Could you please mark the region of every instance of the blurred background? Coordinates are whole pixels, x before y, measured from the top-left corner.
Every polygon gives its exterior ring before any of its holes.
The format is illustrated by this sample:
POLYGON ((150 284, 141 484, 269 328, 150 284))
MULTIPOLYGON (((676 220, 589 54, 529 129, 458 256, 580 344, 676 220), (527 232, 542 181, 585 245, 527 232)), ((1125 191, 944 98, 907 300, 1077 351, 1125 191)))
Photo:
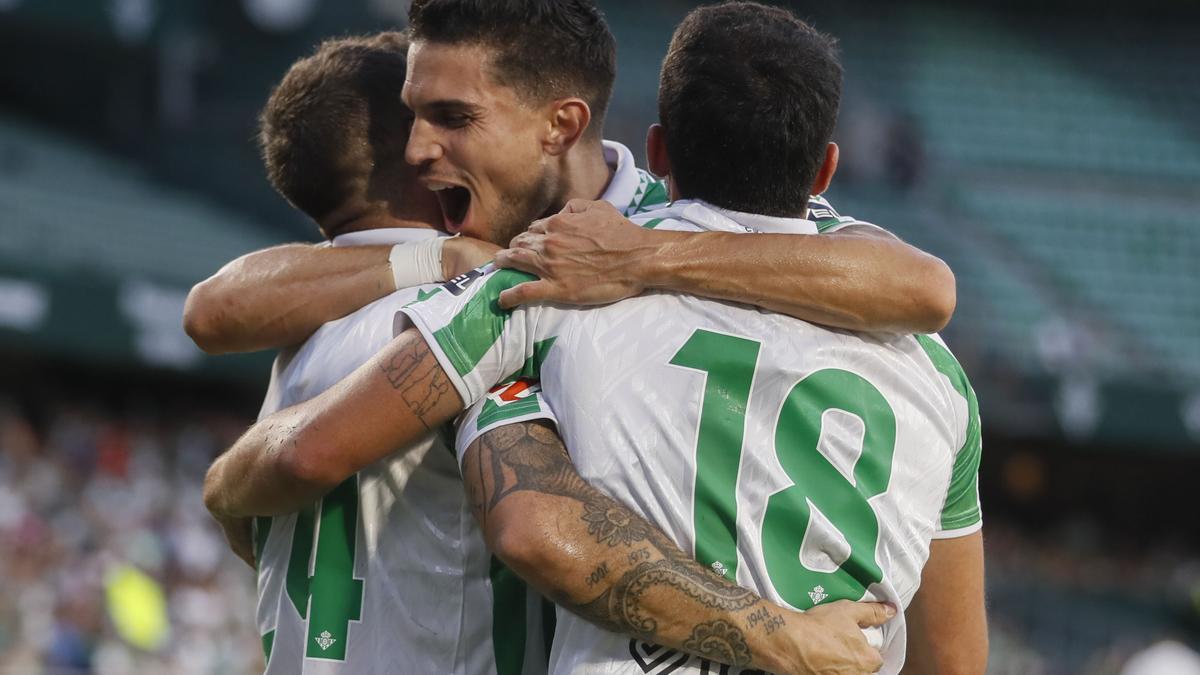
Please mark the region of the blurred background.
MULTIPOLYGON (((982 472, 994 673, 1188 673, 1185 646, 1200 647, 1200 530, 1195 495, 1200 487, 1200 105, 1200 5, 1192 3, 1042 2, 794 3, 798 13, 841 38, 847 86, 838 136, 844 159, 830 196, 839 211, 878 223, 951 263, 958 280, 958 311, 945 335, 978 389, 986 434, 982 472)), ((252 143, 257 111, 286 67, 324 37, 403 26, 406 0, 0 0, 0 673, 241 673, 260 668, 251 572, 230 556, 199 500, 203 470, 257 414, 272 355, 210 358, 195 349, 179 327, 187 288, 243 252, 286 241, 316 241, 316 229, 270 190, 252 143)), ((641 152, 644 130, 654 119, 658 67, 674 25, 694 3, 600 1, 619 40, 620 69, 607 135, 641 152)))

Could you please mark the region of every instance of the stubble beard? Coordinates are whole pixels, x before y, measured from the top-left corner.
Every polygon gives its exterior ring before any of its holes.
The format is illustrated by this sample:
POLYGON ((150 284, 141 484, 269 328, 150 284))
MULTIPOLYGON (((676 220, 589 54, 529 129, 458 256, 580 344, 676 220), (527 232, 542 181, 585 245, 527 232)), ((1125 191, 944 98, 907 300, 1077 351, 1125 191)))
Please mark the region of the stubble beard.
POLYGON ((528 187, 519 194, 506 194, 501 196, 503 212, 497 219, 492 229, 494 243, 507 247, 513 238, 526 230, 536 220, 557 213, 564 205, 558 197, 560 191, 556 177, 544 165, 538 175, 532 179, 528 187))

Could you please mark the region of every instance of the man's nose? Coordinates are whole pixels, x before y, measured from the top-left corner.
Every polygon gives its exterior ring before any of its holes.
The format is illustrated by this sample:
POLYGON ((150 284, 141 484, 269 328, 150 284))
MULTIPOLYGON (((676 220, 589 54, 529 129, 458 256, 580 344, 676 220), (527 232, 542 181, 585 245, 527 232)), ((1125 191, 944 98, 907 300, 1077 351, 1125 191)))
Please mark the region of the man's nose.
POLYGON ((418 118, 413 123, 405 153, 405 158, 408 163, 414 166, 419 166, 440 159, 443 155, 443 149, 437 136, 436 128, 431 124, 418 118))

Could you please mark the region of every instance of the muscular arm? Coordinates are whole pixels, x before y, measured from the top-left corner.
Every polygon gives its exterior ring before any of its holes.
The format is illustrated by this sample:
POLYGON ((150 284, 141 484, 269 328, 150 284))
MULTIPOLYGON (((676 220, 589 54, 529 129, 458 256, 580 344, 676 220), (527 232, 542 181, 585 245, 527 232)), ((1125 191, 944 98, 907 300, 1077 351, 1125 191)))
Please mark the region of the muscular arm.
POLYGON ((932 541, 929 559, 922 573, 922 584, 905 613, 908 630, 906 663, 903 672, 907 675, 980 675, 986 671, 988 646, 984 592, 983 544, 981 532, 965 537, 932 541))
POLYGON ((217 460, 206 475, 204 494, 206 506, 218 520, 250 516, 270 516, 294 512, 305 507, 361 469, 402 448, 406 448, 462 410, 463 402, 417 330, 411 328, 344 380, 317 397, 260 420, 217 460))
POLYGON ((782 234, 746 235, 716 232, 693 233, 648 230, 630 223, 607 203, 573 202, 563 212, 539 222, 513 242, 514 248, 498 254, 497 264, 535 274, 542 279, 508 290, 500 299, 504 307, 543 300, 585 305, 612 302, 653 288, 751 304, 816 323, 853 330, 908 332, 934 332, 944 327, 954 311, 956 296, 954 275, 943 261, 907 244, 887 232, 867 226, 851 226, 833 234, 814 236, 782 234))
POLYGON ((301 244, 288 244, 251 253, 232 261, 211 277, 193 287, 188 296, 184 314, 184 329, 201 349, 212 354, 255 351, 286 346, 302 342, 324 323, 344 316, 395 290, 389 263, 390 246, 362 246, 339 248, 301 244))
POLYGON ((711 572, 685 554, 657 528, 619 502, 590 486, 577 474, 557 433, 540 423, 524 423, 496 429, 475 441, 464 456, 463 474, 474 514, 481 524, 490 548, 514 571, 560 605, 601 627, 727 664, 784 673, 833 672, 874 672, 880 664, 879 654, 867 645, 859 626, 881 624, 887 617, 885 605, 837 603, 802 614, 786 610, 711 572))
MULTIPOLYGON (((357 246, 336 248, 322 245, 288 244, 251 253, 232 261, 211 277, 193 287, 188 296, 184 313, 184 330, 204 352, 215 354, 282 348, 302 342, 326 322, 341 318, 396 290, 389 258, 392 246, 357 246)), ((461 237, 445 240, 442 258, 442 278, 452 278, 491 260, 498 247, 479 240, 461 237)), ((428 284, 442 279, 427 279, 428 284)))
POLYGON ((646 258, 640 274, 648 287, 747 303, 812 322, 852 330, 929 333, 943 329, 955 307, 955 279, 946 263, 907 244, 887 232, 868 226, 851 226, 832 234, 805 236, 767 233, 751 237, 727 233, 647 232, 657 253, 646 258))

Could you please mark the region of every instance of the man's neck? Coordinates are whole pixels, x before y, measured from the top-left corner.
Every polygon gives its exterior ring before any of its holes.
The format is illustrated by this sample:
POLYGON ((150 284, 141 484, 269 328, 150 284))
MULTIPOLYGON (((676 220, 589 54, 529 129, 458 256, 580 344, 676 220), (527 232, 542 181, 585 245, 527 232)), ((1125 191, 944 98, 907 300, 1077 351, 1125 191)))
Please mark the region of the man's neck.
POLYGON ((376 214, 365 215, 342 224, 335 232, 326 232, 327 237, 332 240, 336 236, 369 230, 382 229, 424 229, 433 230, 438 229, 427 223, 397 218, 387 214, 376 214))
POLYGON ((601 139, 583 141, 568 153, 563 175, 561 199, 563 203, 558 205, 560 209, 569 200, 576 199, 597 200, 602 198, 613 177, 615 169, 609 165, 605 159, 604 150, 601 139))

